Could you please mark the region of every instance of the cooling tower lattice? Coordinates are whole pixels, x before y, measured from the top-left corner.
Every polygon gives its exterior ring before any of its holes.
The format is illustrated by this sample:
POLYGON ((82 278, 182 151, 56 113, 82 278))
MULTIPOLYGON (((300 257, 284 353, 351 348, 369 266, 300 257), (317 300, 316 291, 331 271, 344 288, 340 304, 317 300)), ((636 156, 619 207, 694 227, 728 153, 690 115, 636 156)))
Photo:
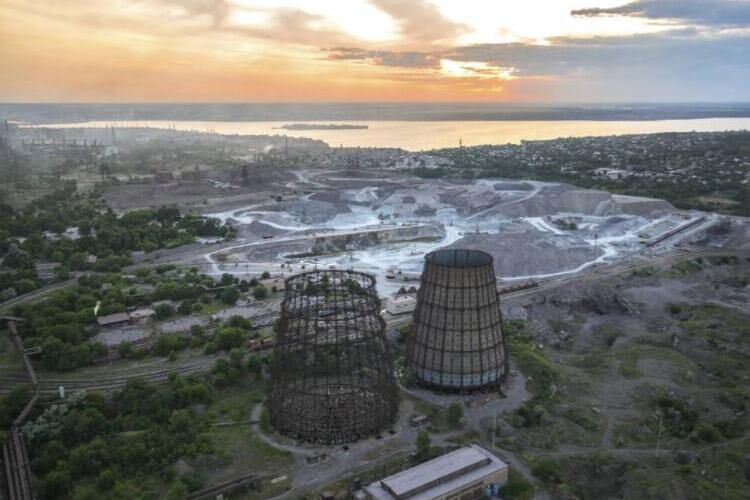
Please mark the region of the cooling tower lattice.
POLYGON ((333 270, 307 272, 287 279, 271 372, 271 390, 268 403, 271 424, 278 432, 302 441, 330 445, 350 442, 382 432, 394 422, 398 408, 398 391, 384 333, 385 324, 380 314, 380 303, 372 276, 358 272, 333 270))

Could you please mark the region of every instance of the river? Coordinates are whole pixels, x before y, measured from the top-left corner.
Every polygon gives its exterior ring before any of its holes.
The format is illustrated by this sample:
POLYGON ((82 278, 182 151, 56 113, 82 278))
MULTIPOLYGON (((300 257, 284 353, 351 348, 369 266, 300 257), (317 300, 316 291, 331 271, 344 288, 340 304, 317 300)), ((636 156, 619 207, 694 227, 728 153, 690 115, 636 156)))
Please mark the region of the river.
POLYGON ((466 146, 489 144, 519 143, 523 140, 540 140, 564 137, 576 137, 647 133, 696 131, 703 132, 750 129, 750 118, 704 118, 700 119, 637 121, 556 121, 552 120, 536 121, 318 121, 311 122, 291 121, 163 121, 156 120, 132 121, 98 121, 40 125, 36 127, 74 128, 85 127, 150 127, 225 134, 258 135, 287 135, 291 137, 307 137, 322 140, 332 146, 359 147, 397 147, 412 151, 416 151, 458 146, 460 140, 466 146), (339 124, 368 125, 367 129, 308 130, 285 130, 278 127, 292 123, 339 124))

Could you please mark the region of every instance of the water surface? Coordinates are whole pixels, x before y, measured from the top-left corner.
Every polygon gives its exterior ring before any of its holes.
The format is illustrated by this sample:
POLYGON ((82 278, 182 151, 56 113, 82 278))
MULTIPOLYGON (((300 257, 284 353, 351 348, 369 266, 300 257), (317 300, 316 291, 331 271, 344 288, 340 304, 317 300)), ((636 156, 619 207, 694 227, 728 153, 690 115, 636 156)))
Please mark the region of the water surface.
POLYGON ((581 120, 551 121, 547 120, 529 121, 296 121, 180 121, 154 120, 106 121, 37 125, 39 127, 75 128, 86 127, 138 127, 173 128, 178 130, 248 135, 286 135, 290 137, 307 137, 321 140, 335 147, 397 147, 413 151, 459 146, 459 140, 466 146, 493 144, 519 143, 523 140, 540 140, 564 137, 604 136, 609 135, 669 132, 703 132, 750 129, 750 118, 707 118, 701 119, 633 121, 587 121, 581 120), (367 125, 368 129, 290 131, 278 128, 283 125, 292 123, 347 124, 367 125))

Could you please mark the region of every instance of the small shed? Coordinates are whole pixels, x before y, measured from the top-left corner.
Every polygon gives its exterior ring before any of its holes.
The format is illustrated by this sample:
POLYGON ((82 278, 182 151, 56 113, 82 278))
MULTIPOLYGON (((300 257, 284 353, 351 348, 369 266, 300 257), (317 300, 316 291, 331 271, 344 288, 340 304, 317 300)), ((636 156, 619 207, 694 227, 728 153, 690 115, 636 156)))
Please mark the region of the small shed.
POLYGON ((121 325, 130 322, 130 316, 126 313, 117 313, 109 315, 97 317, 96 321, 99 326, 106 327, 121 325))

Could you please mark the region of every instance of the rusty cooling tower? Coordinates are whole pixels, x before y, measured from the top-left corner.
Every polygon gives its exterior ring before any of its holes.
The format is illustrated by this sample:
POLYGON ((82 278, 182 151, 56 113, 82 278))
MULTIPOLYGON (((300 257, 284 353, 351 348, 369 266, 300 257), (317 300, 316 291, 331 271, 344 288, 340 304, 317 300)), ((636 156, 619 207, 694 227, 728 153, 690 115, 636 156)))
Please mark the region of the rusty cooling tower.
POLYGON ((327 445, 351 442, 382 432, 394 422, 398 408, 398 391, 384 332, 385 324, 380 314, 380 303, 375 288, 375 279, 367 274, 337 270, 307 272, 287 279, 271 369, 271 388, 268 405, 271 424, 280 433, 302 441, 327 445))
POLYGON ((501 318, 492 256, 477 250, 450 249, 434 251, 426 256, 414 316, 413 329, 408 341, 406 363, 420 384, 448 391, 468 391, 491 388, 499 384, 506 375, 507 359, 506 350, 501 328, 501 318))

